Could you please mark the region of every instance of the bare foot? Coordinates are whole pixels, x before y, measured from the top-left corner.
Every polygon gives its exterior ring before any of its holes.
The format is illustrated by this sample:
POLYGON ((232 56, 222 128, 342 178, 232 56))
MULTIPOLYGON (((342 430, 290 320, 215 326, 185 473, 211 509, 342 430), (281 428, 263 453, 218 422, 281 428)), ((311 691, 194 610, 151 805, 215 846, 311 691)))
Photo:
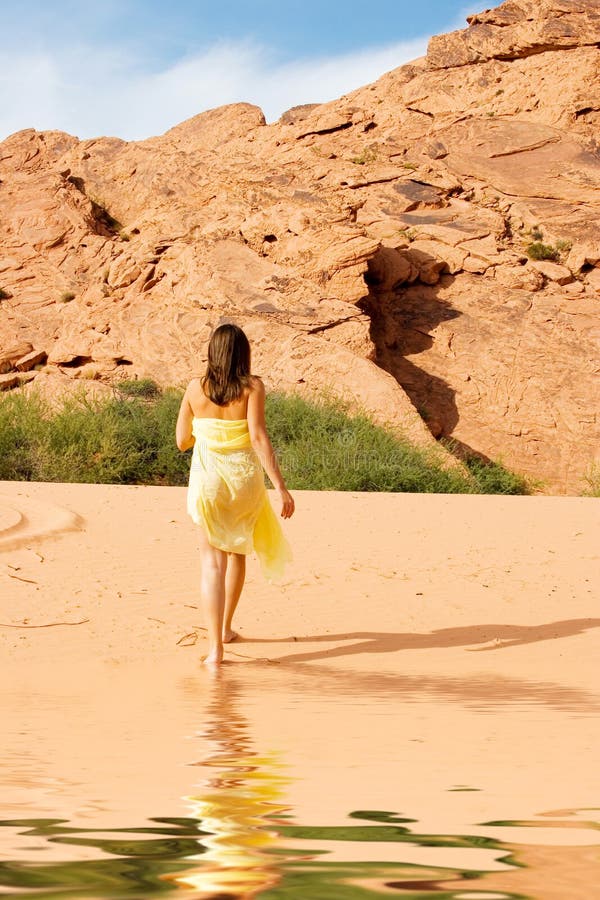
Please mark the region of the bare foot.
POLYGON ((229 629, 224 631, 222 637, 223 643, 229 643, 234 641, 239 638, 239 634, 233 630, 229 629))
POLYGON ((219 665, 223 662, 223 651, 211 651, 211 652, 201 660, 203 664, 212 666, 219 665))

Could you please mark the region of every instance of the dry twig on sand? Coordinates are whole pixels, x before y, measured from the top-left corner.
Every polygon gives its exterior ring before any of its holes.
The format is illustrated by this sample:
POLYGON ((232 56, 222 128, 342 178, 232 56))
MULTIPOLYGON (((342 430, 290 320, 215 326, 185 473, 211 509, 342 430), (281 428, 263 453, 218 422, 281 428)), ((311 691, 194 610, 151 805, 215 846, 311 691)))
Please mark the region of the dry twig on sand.
POLYGON ((6 573, 9 577, 22 582, 33 584, 37 585, 39 583, 37 581, 29 579, 10 573, 6 573))
POLYGON ((198 636, 196 632, 192 632, 182 636, 176 643, 177 645, 186 646, 192 646, 196 644, 198 636))

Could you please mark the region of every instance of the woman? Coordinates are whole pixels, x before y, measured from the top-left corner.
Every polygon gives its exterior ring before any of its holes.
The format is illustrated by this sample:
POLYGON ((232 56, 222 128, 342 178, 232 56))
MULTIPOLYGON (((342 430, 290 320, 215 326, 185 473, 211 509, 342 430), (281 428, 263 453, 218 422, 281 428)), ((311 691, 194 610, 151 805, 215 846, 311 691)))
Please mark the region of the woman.
POLYGON ((232 629, 232 619, 244 584, 246 555, 256 549, 266 578, 278 577, 291 557, 290 550, 266 493, 261 463, 278 493, 282 518, 288 518, 294 513, 294 500, 285 485, 265 424, 265 390, 261 379, 250 374, 250 346, 242 329, 232 323, 216 327, 209 342, 206 374, 190 382, 183 397, 176 426, 177 445, 181 452, 193 447, 187 502, 188 513, 200 527, 201 555, 201 591, 209 638, 209 652, 204 662, 219 665, 223 658, 223 645, 238 637, 232 629))

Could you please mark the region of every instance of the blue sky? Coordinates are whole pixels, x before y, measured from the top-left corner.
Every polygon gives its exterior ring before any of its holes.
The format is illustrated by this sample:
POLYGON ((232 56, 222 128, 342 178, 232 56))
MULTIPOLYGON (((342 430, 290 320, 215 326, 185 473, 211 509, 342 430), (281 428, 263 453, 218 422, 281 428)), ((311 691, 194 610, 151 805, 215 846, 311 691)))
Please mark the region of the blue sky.
POLYGON ((208 3, 204 0, 78 0, 31 0, 25 5, 0 0, 0 27, 3 38, 3 64, 0 70, 0 140, 20 128, 61 129, 85 138, 107 133, 134 140, 156 134, 203 110, 224 103, 243 100, 261 105, 269 121, 275 119, 287 108, 301 102, 320 102, 335 98, 424 53, 428 36, 464 26, 465 14, 487 4, 468 4, 468 0, 376 0, 359 4, 337 0, 234 0, 208 3))

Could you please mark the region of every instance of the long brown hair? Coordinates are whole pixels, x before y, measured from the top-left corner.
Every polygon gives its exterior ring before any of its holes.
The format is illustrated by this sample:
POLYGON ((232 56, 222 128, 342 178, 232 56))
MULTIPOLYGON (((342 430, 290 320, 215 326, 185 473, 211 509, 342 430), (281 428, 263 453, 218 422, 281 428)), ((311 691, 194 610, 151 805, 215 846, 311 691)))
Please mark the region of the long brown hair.
POLYGON ((211 401, 221 407, 241 398, 244 389, 250 382, 250 346, 244 331, 238 326, 232 323, 219 325, 212 333, 208 348, 208 360, 206 372, 202 379, 202 388, 211 401))

